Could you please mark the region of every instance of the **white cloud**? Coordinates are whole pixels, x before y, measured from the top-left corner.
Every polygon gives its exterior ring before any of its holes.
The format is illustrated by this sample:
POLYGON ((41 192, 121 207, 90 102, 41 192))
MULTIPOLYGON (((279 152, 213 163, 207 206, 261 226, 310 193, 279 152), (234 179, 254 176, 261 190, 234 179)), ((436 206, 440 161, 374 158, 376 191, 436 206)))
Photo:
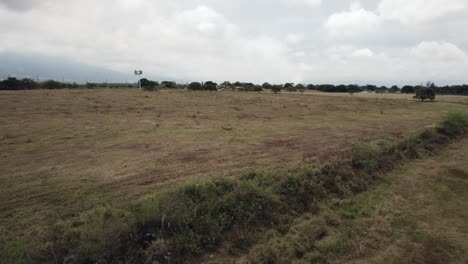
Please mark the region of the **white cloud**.
POLYGON ((358 49, 352 52, 351 55, 353 57, 372 57, 374 54, 370 49, 366 48, 362 49, 358 49))
POLYGON ((311 6, 313 7, 318 6, 322 4, 322 0, 281 0, 284 2, 290 4, 302 5, 311 6))
POLYGON ((375 32, 379 30, 381 25, 381 20, 379 16, 372 12, 368 11, 361 7, 359 3, 355 1, 350 7, 348 11, 338 12, 333 14, 326 20, 325 24, 325 28, 333 35, 350 35, 366 33, 371 32, 375 32))
POLYGON ((460 12, 467 8, 468 4, 468 0, 382 0, 378 6, 378 11, 381 17, 388 20, 397 20, 404 24, 414 24, 428 22, 450 14, 460 12))
POLYGON ((425 41, 416 46, 411 49, 411 55, 415 58, 422 60, 428 61, 432 61, 435 63, 447 62, 456 61, 463 61, 467 60, 467 54, 454 44, 446 42, 425 41))
POLYGON ((294 57, 305 57, 306 55, 307 54, 303 51, 297 51, 292 54, 294 57))
POLYGON ((319 1, 296 0, 290 8, 290 0, 282 0, 278 6, 266 0, 256 1, 240 0, 235 2, 224 0, 99 0, 49 0, 45 1, 25 0, 0 0, 0 50, 22 53, 30 52, 67 57, 91 64, 125 72, 140 68, 149 74, 187 80, 241 81, 300 82, 402 82, 444 79, 468 80, 466 75, 468 42, 465 35, 460 34, 468 22, 467 9, 462 9, 468 0, 427 1, 413 0, 374 0, 376 9, 369 9, 370 2, 366 0, 366 8, 356 3, 351 5, 346 1, 331 1, 318 7, 319 1), (434 24, 425 23, 433 19, 447 23, 434 24), (323 28, 330 34, 324 34, 323 28))
POLYGON ((303 41, 304 41, 304 34, 292 33, 291 33, 287 35, 286 39, 286 43, 294 45, 294 44, 298 44, 303 41))
POLYGON ((370 11, 365 9, 360 6, 359 2, 352 3, 348 11, 337 12, 332 14, 325 22, 325 27, 331 35, 354 35, 364 33, 375 32, 381 29, 383 21, 398 21, 404 25, 413 24, 421 24, 433 21, 452 14, 458 14, 467 13, 468 7, 468 0, 381 0, 378 5, 376 11, 370 11))

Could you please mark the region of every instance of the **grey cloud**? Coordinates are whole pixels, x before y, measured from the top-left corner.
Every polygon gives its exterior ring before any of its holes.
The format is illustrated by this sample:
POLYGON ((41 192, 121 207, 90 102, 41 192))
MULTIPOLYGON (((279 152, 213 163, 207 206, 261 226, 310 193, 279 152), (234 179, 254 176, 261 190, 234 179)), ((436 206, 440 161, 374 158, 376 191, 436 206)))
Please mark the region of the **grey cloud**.
MULTIPOLYGON (((349 8, 352 1, 332 0, 322 1, 296 0, 292 2, 284 0, 240 0, 236 1, 220 0, 146 0, 14 1, 0 0, 0 50, 22 53, 30 52, 48 55, 71 57, 83 62, 127 73, 135 68, 142 68, 146 73, 192 80, 214 79, 218 81, 229 80, 285 82, 362 82, 377 81, 381 83, 412 82, 417 83, 429 78, 435 80, 459 80, 468 82, 465 72, 468 67, 468 40, 464 33, 468 20, 468 9, 454 10, 458 5, 437 14, 432 20, 422 16, 414 23, 410 23, 403 18, 419 11, 406 8, 404 13, 398 15, 398 9, 387 11, 393 15, 380 19, 379 5, 385 0, 361 0, 359 8, 349 8), (337 16, 329 28, 324 26, 330 17, 344 12, 345 16, 337 16), (366 29, 358 25, 374 21, 376 25, 366 29), (340 26, 332 35, 327 33, 334 26, 340 26), (29 10, 35 12, 17 12, 11 10, 29 10), (347 18, 353 22, 352 27, 348 27, 347 18)), ((399 0, 420 5, 424 0, 399 0)), ((445 0, 429 0, 433 3, 443 4, 445 0)), ((464 0, 448 0, 456 3, 464 0)))
POLYGON ((31 9, 39 5, 41 1, 39 0, 0 0, 0 5, 3 5, 9 9, 17 11, 26 11, 31 9))

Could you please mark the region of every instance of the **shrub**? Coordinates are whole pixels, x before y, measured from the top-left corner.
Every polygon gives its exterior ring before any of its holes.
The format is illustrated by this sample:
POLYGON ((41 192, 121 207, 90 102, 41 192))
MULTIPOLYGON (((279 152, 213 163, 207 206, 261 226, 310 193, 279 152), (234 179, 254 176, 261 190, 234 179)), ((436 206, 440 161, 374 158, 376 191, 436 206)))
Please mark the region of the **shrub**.
POLYGON ((380 164, 384 147, 389 144, 384 140, 378 140, 368 143, 357 143, 353 144, 352 149, 352 163, 353 167, 360 169, 364 169, 368 171, 373 170, 378 168, 380 164))
POLYGON ((441 124, 441 128, 445 134, 452 137, 463 134, 468 132, 468 114, 461 112, 452 111, 452 112, 447 113, 443 118, 443 120, 441 124))
POLYGON ((53 251, 52 255, 57 256, 61 256, 62 259, 74 257, 76 262, 81 263, 99 262, 119 257, 125 249, 124 242, 129 240, 129 237, 133 230, 134 219, 131 213, 125 210, 115 209, 108 207, 99 207, 89 211, 74 219, 70 222, 56 224, 49 238, 52 243, 49 250, 53 251))
POLYGON ((282 86, 280 85, 273 85, 271 88, 272 92, 276 94, 277 93, 281 92, 282 88, 282 86))

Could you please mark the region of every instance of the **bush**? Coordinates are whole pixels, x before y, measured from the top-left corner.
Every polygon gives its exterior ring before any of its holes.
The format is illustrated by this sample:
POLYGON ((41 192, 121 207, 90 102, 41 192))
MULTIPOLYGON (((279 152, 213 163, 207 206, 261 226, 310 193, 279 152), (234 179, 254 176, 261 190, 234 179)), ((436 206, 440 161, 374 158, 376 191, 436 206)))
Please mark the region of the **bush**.
POLYGON ((468 114, 461 112, 452 111, 452 112, 447 113, 443 118, 443 120, 441 124, 441 128, 445 134, 452 137, 463 134, 468 132, 468 114))
POLYGON ((282 86, 280 85, 273 85, 271 88, 272 92, 276 94, 277 93, 281 92, 282 88, 282 86))
POLYGON ((99 207, 89 211, 74 219, 70 222, 62 223, 55 225, 49 238, 52 243, 50 247, 53 255, 61 259, 70 258, 74 258, 76 263, 84 263, 99 262, 116 258, 122 255, 125 250, 124 243, 129 240, 129 237, 133 230, 134 219, 132 214, 129 211, 107 207, 99 207))
POLYGON ((378 140, 368 143, 359 143, 353 144, 352 149, 352 164, 354 168, 363 169, 369 171, 374 170, 378 168, 381 162, 382 154, 384 147, 389 144, 384 140, 378 140))
POLYGON ((188 184, 157 195, 139 204, 135 208, 138 224, 139 234, 153 234, 150 236, 165 240, 163 244, 160 240, 151 246, 151 250, 156 255, 148 257, 158 259, 162 256, 166 257, 171 255, 181 259, 188 256, 201 253, 204 249, 213 247, 219 242, 222 233, 230 229, 235 225, 240 227, 244 230, 259 226, 267 225, 271 223, 279 204, 277 196, 268 188, 263 187, 254 181, 245 181, 237 182, 226 179, 220 179, 199 184, 188 184))

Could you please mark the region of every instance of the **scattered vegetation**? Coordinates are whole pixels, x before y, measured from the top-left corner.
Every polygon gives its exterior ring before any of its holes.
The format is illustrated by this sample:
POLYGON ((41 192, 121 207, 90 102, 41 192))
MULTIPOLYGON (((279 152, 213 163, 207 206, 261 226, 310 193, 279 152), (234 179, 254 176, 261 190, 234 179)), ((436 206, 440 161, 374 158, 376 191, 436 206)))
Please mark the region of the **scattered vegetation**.
MULTIPOLYGON (((278 93, 280 88, 290 92, 299 92, 303 93, 307 90, 315 90, 330 93, 348 93, 352 94, 364 91, 379 93, 402 93, 409 94, 417 93, 415 98, 423 100, 430 99, 432 101, 436 94, 453 95, 468 95, 468 85, 437 86, 433 83, 414 86, 406 85, 401 89, 397 86, 392 86, 389 88, 384 86, 378 87, 374 85, 364 85, 362 86, 354 84, 348 85, 318 84, 309 84, 305 85, 301 84, 294 85, 293 83, 279 84, 271 84, 266 82, 261 85, 255 84, 248 82, 240 82, 238 81, 233 83, 226 81, 219 85, 211 81, 208 81, 204 83, 194 82, 190 84, 178 84, 173 81, 162 81, 159 85, 159 82, 142 78, 140 80, 142 88, 149 91, 156 90, 157 86, 163 89, 174 89, 205 90, 214 91, 220 89, 225 89, 241 91, 257 91, 270 90, 275 93, 278 93), (426 88, 431 88, 431 92, 426 88), (196 85, 200 84, 201 88, 196 85)), ((86 88, 90 89, 97 88, 137 88, 139 85, 124 83, 88 83, 84 84, 70 83, 66 83, 50 80, 43 82, 37 82, 31 79, 23 79, 21 80, 11 77, 4 80, 0 81, 0 90, 18 90, 41 89, 69 89, 86 88)))

